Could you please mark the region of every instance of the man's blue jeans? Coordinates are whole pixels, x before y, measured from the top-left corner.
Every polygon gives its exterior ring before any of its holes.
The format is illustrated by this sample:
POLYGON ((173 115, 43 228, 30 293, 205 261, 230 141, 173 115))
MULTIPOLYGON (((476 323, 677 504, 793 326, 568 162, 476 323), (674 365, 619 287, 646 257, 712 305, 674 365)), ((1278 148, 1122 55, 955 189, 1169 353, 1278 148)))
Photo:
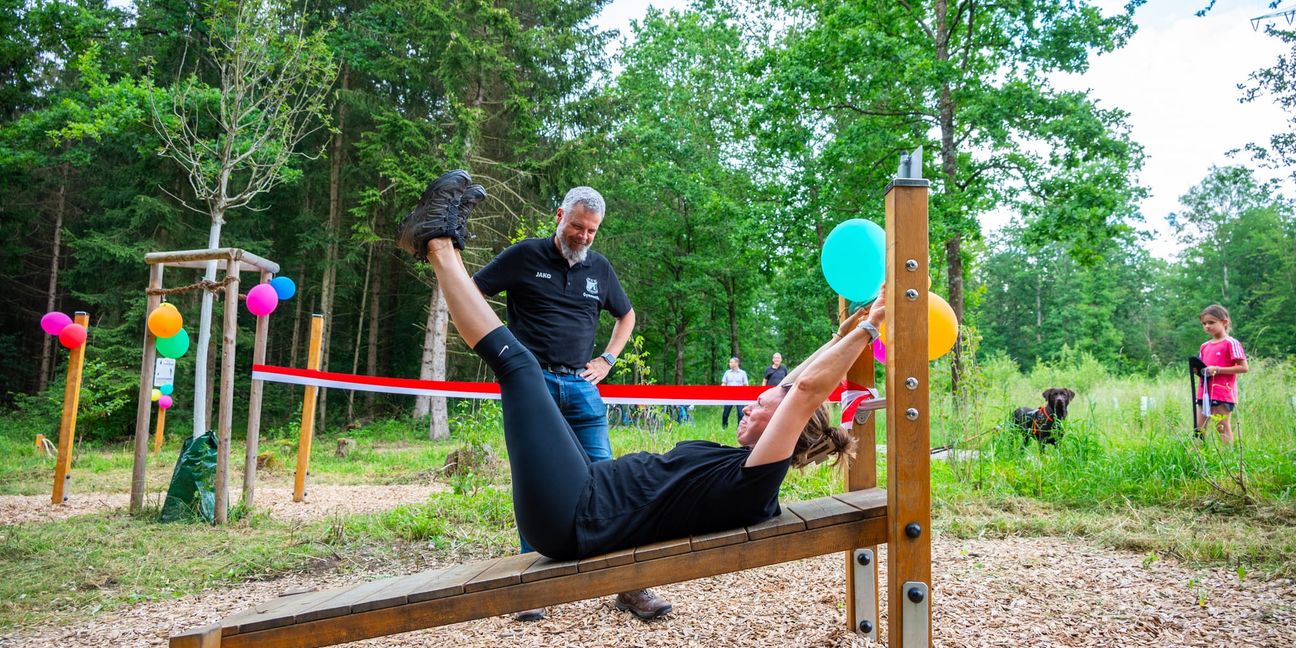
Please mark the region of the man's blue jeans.
MULTIPOLYGON (((607 418, 607 410, 595 385, 576 375, 559 375, 543 370, 547 388, 557 404, 563 416, 571 427, 591 462, 608 460, 612 459, 607 418)), ((520 538, 521 554, 533 551, 525 539, 520 538)), ((564 475, 554 475, 555 479, 569 478, 564 475)))

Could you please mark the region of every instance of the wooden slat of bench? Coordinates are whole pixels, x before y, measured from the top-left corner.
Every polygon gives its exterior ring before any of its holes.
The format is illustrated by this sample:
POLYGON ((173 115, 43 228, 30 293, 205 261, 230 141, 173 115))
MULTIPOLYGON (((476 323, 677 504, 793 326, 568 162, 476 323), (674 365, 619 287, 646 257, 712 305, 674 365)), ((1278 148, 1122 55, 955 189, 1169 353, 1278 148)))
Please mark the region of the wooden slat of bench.
POLYGON ((635 551, 634 548, 629 548, 615 551, 581 560, 578 563, 578 572, 585 572, 595 571, 610 567, 625 565, 634 562, 635 551))
POLYGON ((639 562, 686 553, 692 550, 689 537, 663 541, 641 546, 635 549, 635 561, 639 562))
POLYGON ((748 526, 746 530, 750 540, 756 540, 798 531, 805 530, 805 524, 802 519, 784 508, 780 515, 755 525, 748 526))
POLYGON ((745 542, 749 539, 746 529, 742 528, 738 528, 695 536, 691 538, 691 546, 693 551, 697 551, 745 542))
POLYGON ((352 612, 360 612, 405 604, 410 593, 418 591, 420 586, 433 574, 444 570, 430 570, 387 580, 387 587, 372 593, 369 596, 356 601, 352 605, 352 612))
POLYGON ((351 588, 341 587, 282 598, 258 605, 251 612, 237 621, 237 626, 227 625, 223 631, 228 634, 251 632, 293 624, 296 616, 343 594, 351 588))
POLYGON ((532 552, 497 559, 491 562, 486 570, 464 583, 464 593, 478 592, 521 583, 521 574, 534 563, 541 558, 540 554, 532 552))
POLYGON ((408 604, 462 594, 464 583, 480 574, 488 568, 492 561, 480 561, 460 565, 430 573, 426 581, 415 586, 407 595, 408 604))
POLYGON ((844 523, 857 519, 863 519, 864 513, 859 509, 846 503, 831 497, 826 497, 808 501, 789 503, 786 508, 803 519, 808 529, 820 528, 826 526, 844 523))
POLYGON ((360 602, 389 586, 394 579, 383 579, 359 584, 345 591, 340 594, 295 615, 292 623, 300 623, 339 616, 350 613, 353 604, 360 602))
POLYGON ((353 614, 341 617, 223 637, 221 648, 310 648, 444 625, 539 607, 612 594, 630 589, 666 584, 759 567, 862 546, 886 543, 886 517, 867 517, 845 523, 752 540, 740 546, 729 545, 536 581, 353 614))
POLYGON ((834 498, 851 505, 863 511, 866 517, 885 517, 887 513, 887 498, 886 491, 882 489, 872 488, 842 493, 834 495, 834 498))
POLYGON ((522 582, 532 582, 549 578, 574 574, 578 572, 578 560, 556 561, 542 556, 522 573, 522 582))

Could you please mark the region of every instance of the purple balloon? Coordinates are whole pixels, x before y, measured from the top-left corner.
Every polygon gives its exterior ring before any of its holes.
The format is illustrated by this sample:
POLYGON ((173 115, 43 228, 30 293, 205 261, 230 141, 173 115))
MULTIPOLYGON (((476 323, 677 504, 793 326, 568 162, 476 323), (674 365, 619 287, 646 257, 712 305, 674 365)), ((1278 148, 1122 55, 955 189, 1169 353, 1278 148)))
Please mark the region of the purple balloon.
POLYGON ((173 400, 171 396, 167 395, 162 395, 158 400, 158 407, 164 410, 169 409, 173 404, 173 400))
POLYGON ((886 364, 886 346, 880 338, 873 340, 872 344, 874 359, 881 364, 886 364))
POLYGON ((249 291, 246 298, 247 310, 254 315, 259 316, 263 316, 268 315, 275 310, 279 301, 279 297, 273 286, 267 283, 255 286, 249 291))
POLYGON ((62 332, 63 328, 72 323, 72 319, 67 315, 61 312, 49 312, 42 317, 40 321, 40 325, 43 331, 47 334, 57 336, 62 332))

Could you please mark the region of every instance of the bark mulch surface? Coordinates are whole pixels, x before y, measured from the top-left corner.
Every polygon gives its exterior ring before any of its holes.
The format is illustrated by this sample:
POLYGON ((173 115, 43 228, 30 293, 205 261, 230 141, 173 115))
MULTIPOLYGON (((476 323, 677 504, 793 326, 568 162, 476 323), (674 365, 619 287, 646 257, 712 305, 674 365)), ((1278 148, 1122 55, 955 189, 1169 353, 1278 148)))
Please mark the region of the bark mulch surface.
MULTIPOLYGON (((1240 579, 1233 570, 1194 568, 1168 560, 1145 561, 1143 556, 1057 538, 959 539, 937 536, 934 545, 934 641, 938 646, 1267 646, 1287 648, 1296 644, 1296 581, 1240 579)), ((845 630, 843 557, 827 556, 656 588, 676 609, 666 618, 646 623, 613 608, 608 597, 552 607, 546 620, 522 625, 504 616, 362 642, 354 646, 488 648, 508 646, 701 646, 707 648, 738 646, 873 646, 845 630)), ((329 588, 439 565, 352 564, 346 574, 336 568, 264 582, 253 582, 169 601, 136 604, 68 626, 23 628, 0 637, 0 646, 41 648, 59 646, 164 646, 168 635, 217 620, 286 591, 304 587, 329 588)), ((391 503, 390 495, 347 486, 334 501, 391 503)))

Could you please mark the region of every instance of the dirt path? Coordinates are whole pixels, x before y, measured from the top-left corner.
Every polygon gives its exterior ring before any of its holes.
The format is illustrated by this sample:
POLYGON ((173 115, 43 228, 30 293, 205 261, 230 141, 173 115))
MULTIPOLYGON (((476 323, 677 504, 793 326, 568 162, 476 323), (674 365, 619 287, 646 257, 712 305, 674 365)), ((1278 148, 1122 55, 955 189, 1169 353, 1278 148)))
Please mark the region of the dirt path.
MULTIPOLYGON (((1242 580, 1228 569, 1193 569, 1165 559, 1144 564, 1144 557, 1054 538, 1012 538, 1001 540, 961 540, 937 536, 934 546, 934 641, 941 646, 1296 646, 1296 582, 1242 580)), ((353 644, 368 647, 637 646, 864 646, 870 644, 844 631, 842 557, 830 556, 661 587, 677 610, 669 618, 646 624, 613 609, 606 598, 555 607, 546 621, 524 625, 499 617, 353 644)), ((0 638, 0 646, 42 648, 58 646, 164 646, 168 634, 212 622, 287 590, 306 586, 329 587, 392 575, 398 567, 371 564, 364 574, 334 572, 254 583, 165 602, 136 604, 72 626, 28 628, 0 638)), ((391 503, 390 494, 371 487, 348 487, 333 494, 339 504, 391 503)))

